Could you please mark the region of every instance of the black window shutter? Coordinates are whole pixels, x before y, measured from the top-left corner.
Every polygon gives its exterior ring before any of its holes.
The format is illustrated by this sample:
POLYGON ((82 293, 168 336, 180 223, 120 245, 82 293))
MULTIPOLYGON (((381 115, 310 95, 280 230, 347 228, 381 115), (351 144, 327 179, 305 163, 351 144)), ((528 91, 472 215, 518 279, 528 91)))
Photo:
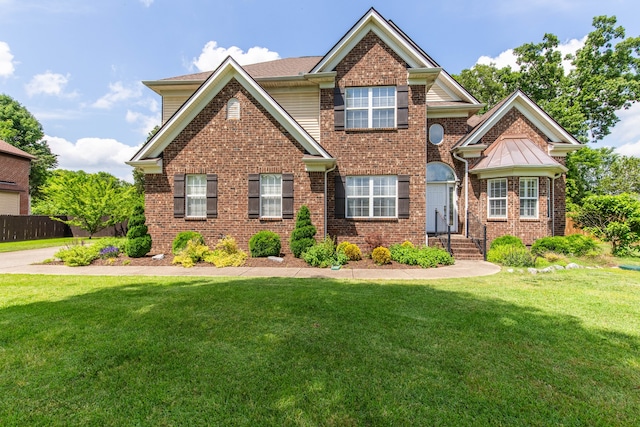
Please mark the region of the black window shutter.
POLYGON ((408 96, 408 86, 404 85, 405 86, 397 86, 397 129, 408 129, 408 103, 409 105, 408 96))
POLYGON ((185 215, 185 174, 174 174, 174 218, 183 218, 185 215))
POLYGON ((346 178, 336 174, 335 179, 335 218, 345 218, 345 196, 346 178))
POLYGON ((260 174, 249 174, 248 183, 248 218, 260 218, 260 174))
POLYGON ((398 185, 398 219, 405 219, 409 218, 410 208, 410 195, 409 191, 410 177, 409 175, 398 175, 397 179, 398 185))
POLYGON ((337 87, 334 90, 334 130, 345 130, 345 108, 344 93, 344 89, 337 87))
POLYGON ((292 219, 294 216, 294 199, 293 174, 289 173, 282 173, 282 219, 292 219))
POLYGON ((206 205, 207 213, 207 218, 217 218, 218 214, 217 208, 218 194, 218 183, 217 174, 207 174, 207 190, 206 194, 207 206, 206 205))

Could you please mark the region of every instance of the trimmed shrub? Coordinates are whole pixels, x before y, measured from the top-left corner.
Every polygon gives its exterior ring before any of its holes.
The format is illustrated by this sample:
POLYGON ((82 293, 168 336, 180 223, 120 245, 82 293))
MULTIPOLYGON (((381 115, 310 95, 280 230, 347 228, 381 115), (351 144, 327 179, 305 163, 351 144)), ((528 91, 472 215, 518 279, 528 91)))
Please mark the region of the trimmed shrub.
POLYGON ((533 267, 535 264, 535 259, 528 249, 515 245, 500 245, 489 250, 487 254, 487 261, 510 267, 533 267))
POLYGON ((144 214, 144 207, 141 205, 137 205, 134 209, 133 213, 129 219, 128 225, 127 240, 124 250, 128 256, 136 258, 145 256, 151 250, 152 240, 148 232, 148 228, 145 223, 146 222, 146 218, 144 214))
POLYGON ((187 245, 191 240, 195 240, 202 245, 205 244, 203 236, 199 232, 193 231, 184 231, 178 233, 172 243, 172 252, 175 256, 188 246, 187 245))
POLYGON ((506 245, 515 246, 523 248, 525 247, 521 239, 515 236, 509 235, 504 235, 495 239, 491 242, 490 249, 497 248, 495 247, 506 245))
POLYGON ((214 250, 208 254, 204 256, 204 261, 210 263, 211 263, 217 267, 226 267, 231 266, 238 267, 244 265, 248 255, 243 251, 239 249, 236 241, 233 237, 227 236, 220 240, 219 240, 214 250))
POLYGON ((318 267, 322 268, 329 267, 333 265, 343 265, 347 263, 348 259, 343 251, 337 251, 335 244, 331 237, 327 236, 322 242, 316 244, 305 251, 302 256, 302 259, 310 265, 314 267, 318 267))
POLYGON ((189 241, 188 240, 186 247, 176 255, 172 261, 172 264, 181 264, 184 268, 193 267, 196 263, 200 261, 204 261, 205 257, 209 255, 210 251, 208 247, 200 242, 197 237, 189 241))
POLYGON ((343 252, 350 261, 354 261, 361 260, 362 256, 360 248, 355 244, 349 243, 342 248, 341 249, 339 245, 336 249, 337 252, 343 252))
POLYGON ((384 247, 385 245, 384 239, 380 233, 373 233, 365 236, 364 239, 368 247, 369 253, 372 253, 375 248, 379 247, 384 247))
POLYGON ((336 251, 342 251, 344 252, 345 247, 351 244, 349 241, 344 241, 340 243, 336 246, 336 251))
POLYGON ((73 267, 78 266, 86 266, 91 264, 95 260, 99 258, 99 251, 104 248, 96 244, 92 245, 85 245, 80 244, 69 246, 56 252, 54 256, 62 261, 67 266, 73 267))
POLYGON ((539 256, 549 252, 553 252, 566 255, 582 256, 588 252, 596 249, 598 244, 590 237, 577 234, 568 236, 557 236, 540 238, 533 243, 531 250, 532 254, 539 256))
POLYGON ((297 214, 295 227, 291 235, 289 243, 290 243, 290 248, 295 258, 300 258, 305 251, 316 243, 314 236, 315 236, 317 232, 316 227, 312 224, 309 210, 307 206, 303 204, 297 214))
POLYGON ((408 265, 419 265, 424 268, 429 268, 436 267, 439 265, 451 265, 455 262, 453 258, 445 249, 430 247, 415 247, 412 245, 406 245, 405 243, 398 245, 394 245, 390 247, 391 259, 397 262, 408 265))
POLYGON ((251 257, 257 257, 280 256, 281 244, 280 237, 277 233, 267 230, 262 230, 251 237, 249 241, 249 246, 251 257))
POLYGON ((378 265, 383 265, 391 263, 391 256, 390 251, 387 247, 379 246, 372 251, 371 256, 374 262, 378 265))

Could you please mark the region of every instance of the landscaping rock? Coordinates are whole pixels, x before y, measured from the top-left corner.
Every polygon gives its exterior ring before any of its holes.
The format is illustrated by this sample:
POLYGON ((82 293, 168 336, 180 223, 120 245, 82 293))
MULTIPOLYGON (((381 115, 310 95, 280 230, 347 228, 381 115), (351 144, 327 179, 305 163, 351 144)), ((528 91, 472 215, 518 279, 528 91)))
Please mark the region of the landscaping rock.
POLYGON ((274 256, 268 256, 267 258, 272 261, 280 263, 281 263, 285 260, 283 258, 274 256))
POLYGON ((559 265, 554 265, 553 268, 555 268, 557 270, 564 270, 565 268, 563 266, 559 265))
POLYGON ((575 263, 570 263, 564 268, 568 270, 573 269, 580 269, 581 267, 581 266, 575 263))
POLYGON ((554 267, 551 266, 538 270, 538 272, 543 273, 552 273, 556 271, 556 269, 554 267))
POLYGON ((534 268, 528 268, 527 270, 529 273, 534 275, 538 273, 538 270, 534 268))
POLYGON ((165 257, 165 255, 163 254, 157 254, 152 257, 153 260, 163 260, 165 257))

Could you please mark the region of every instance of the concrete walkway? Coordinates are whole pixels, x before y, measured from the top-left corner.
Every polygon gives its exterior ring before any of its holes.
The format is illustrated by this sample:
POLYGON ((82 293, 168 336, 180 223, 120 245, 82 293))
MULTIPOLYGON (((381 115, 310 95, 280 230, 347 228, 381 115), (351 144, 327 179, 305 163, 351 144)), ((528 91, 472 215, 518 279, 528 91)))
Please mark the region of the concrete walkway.
POLYGON ((152 276, 168 276, 265 277, 320 278, 349 279, 420 280, 484 276, 494 274, 500 271, 500 267, 488 262, 458 260, 453 266, 425 269, 353 269, 345 268, 338 270, 311 268, 249 267, 228 267, 224 268, 204 267, 183 268, 178 266, 100 266, 70 267, 59 265, 40 265, 36 264, 53 257, 59 248, 47 248, 14 252, 0 253, 0 274, 39 274, 62 275, 119 276, 133 276, 137 275, 152 276))

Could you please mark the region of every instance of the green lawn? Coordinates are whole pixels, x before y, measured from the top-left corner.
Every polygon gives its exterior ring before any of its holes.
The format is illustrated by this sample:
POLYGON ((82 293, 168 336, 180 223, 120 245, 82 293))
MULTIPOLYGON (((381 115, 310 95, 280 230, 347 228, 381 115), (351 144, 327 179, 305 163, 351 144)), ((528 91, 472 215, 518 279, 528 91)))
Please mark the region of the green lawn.
POLYGON ((496 425, 637 426, 640 409, 640 273, 613 269, 595 269, 534 275, 505 272, 484 278, 419 282, 340 281, 324 279, 191 278, 36 276, 0 275, 0 425, 96 425, 347 426, 496 425))
POLYGON ((0 242, 0 253, 33 249, 37 249, 69 245, 81 241, 88 240, 88 238, 58 238, 23 241, 0 242))

